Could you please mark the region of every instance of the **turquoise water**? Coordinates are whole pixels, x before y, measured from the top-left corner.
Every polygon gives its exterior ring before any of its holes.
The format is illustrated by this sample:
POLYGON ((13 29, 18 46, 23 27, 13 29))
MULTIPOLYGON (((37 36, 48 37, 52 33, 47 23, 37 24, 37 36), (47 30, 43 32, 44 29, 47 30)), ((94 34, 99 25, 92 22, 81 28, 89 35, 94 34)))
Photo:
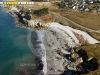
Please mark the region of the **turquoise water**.
MULTIPOLYGON (((2 12, 0 8, 0 75, 23 75, 19 73, 22 72, 20 73, 25 72, 25 69, 27 69, 27 65, 21 66, 24 64, 32 64, 34 59, 34 57, 31 51, 28 46, 27 41, 27 34, 28 30, 24 28, 22 28, 16 27, 15 19, 7 13, 3 11, 2 12)), ((35 66, 31 66, 32 68, 35 66)))

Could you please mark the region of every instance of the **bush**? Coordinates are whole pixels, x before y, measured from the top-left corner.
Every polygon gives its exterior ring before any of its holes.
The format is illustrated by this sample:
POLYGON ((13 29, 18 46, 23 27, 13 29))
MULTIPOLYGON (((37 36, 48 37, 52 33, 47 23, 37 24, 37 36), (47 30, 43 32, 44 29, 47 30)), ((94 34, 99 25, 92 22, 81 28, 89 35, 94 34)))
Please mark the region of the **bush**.
POLYGON ((35 10, 34 13, 35 14, 39 16, 45 15, 48 14, 48 8, 42 8, 44 9, 35 10))
POLYGON ((65 6, 66 5, 62 2, 60 3, 58 3, 59 8, 64 8, 65 6))

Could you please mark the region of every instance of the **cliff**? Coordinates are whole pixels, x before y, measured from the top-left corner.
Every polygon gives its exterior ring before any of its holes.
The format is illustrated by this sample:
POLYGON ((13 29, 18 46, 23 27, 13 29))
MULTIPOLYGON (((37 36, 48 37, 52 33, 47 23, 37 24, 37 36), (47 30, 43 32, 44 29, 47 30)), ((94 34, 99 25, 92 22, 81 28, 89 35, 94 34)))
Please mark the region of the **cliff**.
MULTIPOLYGON (((62 25, 56 22, 51 22, 47 24, 45 23, 40 19, 27 19, 22 16, 17 9, 13 8, 12 10, 12 7, 10 12, 13 14, 14 17, 16 14, 19 20, 17 21, 22 24, 18 26, 20 27, 24 27, 29 29, 28 36, 27 35, 28 44, 30 49, 33 53, 38 59, 36 62, 37 66, 37 70, 36 73, 38 74, 42 72, 43 75, 56 74, 60 74, 64 72, 65 71, 70 72, 71 70, 76 71, 80 71, 84 72, 84 70, 81 64, 82 63, 84 62, 82 56, 70 48, 78 47, 82 45, 91 44, 99 43, 99 41, 95 39, 85 32, 83 32, 83 31, 71 28, 72 27, 62 25), (65 56, 66 54, 66 58, 65 56)), ((68 75, 68 73, 65 74, 68 75)))

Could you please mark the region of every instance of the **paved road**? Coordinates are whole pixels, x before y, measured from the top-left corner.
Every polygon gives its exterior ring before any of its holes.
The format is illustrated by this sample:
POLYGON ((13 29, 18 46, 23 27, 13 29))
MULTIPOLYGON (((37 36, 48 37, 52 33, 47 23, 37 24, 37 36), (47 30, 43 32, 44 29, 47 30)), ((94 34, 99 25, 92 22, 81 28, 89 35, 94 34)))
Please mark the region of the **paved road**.
POLYGON ((63 16, 53 12, 49 12, 57 16, 59 16, 63 18, 77 26, 83 28, 92 32, 100 33, 100 31, 98 31, 88 28, 76 23, 76 22, 73 21, 63 16))

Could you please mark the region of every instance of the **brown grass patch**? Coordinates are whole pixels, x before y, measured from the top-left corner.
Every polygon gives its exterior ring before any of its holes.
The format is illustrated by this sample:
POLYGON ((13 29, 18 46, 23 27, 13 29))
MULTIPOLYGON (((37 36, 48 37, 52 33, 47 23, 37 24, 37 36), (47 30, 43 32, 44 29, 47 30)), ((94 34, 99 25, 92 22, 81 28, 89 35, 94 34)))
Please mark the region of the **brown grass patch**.
POLYGON ((83 45, 89 44, 87 40, 84 39, 83 36, 77 33, 73 32, 76 37, 79 41, 79 43, 81 43, 83 45))
POLYGON ((88 28, 90 28, 96 30, 100 30, 100 14, 99 13, 85 12, 76 11, 68 9, 69 10, 65 10, 61 11, 61 15, 62 15, 72 20, 77 23, 82 25, 88 28))
POLYGON ((100 41, 100 33, 92 32, 90 32, 93 37, 100 41))
POLYGON ((46 23, 47 23, 51 22, 54 18, 54 16, 50 14, 45 15, 41 16, 33 15, 34 16, 33 20, 35 18, 36 19, 40 18, 42 20, 46 23))
POLYGON ((53 10, 49 10, 56 13, 60 12, 60 10, 54 9, 53 10))
POLYGON ((52 15, 48 14, 49 15, 41 16, 40 19, 41 19, 46 23, 51 22, 52 21, 54 17, 52 15))

